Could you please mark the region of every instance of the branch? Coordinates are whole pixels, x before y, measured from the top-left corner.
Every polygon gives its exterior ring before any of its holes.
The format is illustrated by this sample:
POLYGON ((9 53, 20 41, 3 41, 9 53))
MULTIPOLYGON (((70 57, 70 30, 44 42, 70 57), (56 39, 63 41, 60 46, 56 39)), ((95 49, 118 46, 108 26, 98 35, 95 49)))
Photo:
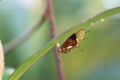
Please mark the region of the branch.
POLYGON ((14 48, 16 47, 26 40, 35 32, 36 32, 37 29, 42 25, 45 20, 46 16, 46 9, 42 16, 42 18, 40 18, 40 20, 33 26, 27 31, 23 33, 23 34, 18 37, 14 39, 10 42, 5 45, 4 48, 5 55, 14 48))
MULTIPOLYGON (((48 16, 50 21, 50 25, 52 36, 52 38, 56 37, 57 34, 56 29, 56 25, 54 16, 54 12, 53 7, 52 0, 48 0, 48 9, 47 7, 48 12, 48 16)), ((59 76, 59 80, 65 80, 65 77, 63 67, 61 56, 58 54, 57 49, 58 49, 57 44, 54 49, 55 57, 57 66, 58 76, 59 76)))

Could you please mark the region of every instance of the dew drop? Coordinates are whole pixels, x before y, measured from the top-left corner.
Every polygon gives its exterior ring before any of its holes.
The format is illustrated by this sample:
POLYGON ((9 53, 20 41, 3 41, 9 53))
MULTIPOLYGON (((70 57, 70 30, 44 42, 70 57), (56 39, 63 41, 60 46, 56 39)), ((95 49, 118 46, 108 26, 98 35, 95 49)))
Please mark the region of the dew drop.
POLYGON ((92 22, 91 25, 92 26, 95 24, 92 22))
POLYGON ((55 46, 60 47, 60 44, 58 43, 55 44, 57 45, 55 46))
POLYGON ((101 22, 104 22, 104 18, 103 19, 102 17, 101 22))

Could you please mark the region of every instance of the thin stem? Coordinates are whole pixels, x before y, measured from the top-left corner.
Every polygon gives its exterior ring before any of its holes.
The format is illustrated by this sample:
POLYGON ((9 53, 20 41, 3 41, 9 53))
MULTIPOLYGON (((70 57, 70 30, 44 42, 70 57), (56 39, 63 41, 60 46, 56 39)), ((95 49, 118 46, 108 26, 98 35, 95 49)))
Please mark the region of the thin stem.
MULTIPOLYGON (((52 34, 52 38, 55 38, 57 34, 56 29, 56 25, 54 15, 54 11, 52 6, 53 4, 52 5, 52 0, 48 0, 48 15, 50 22, 50 26, 52 34)), ((57 51, 58 47, 56 45, 54 49, 55 56, 57 67, 59 78, 59 80, 65 80, 65 77, 63 67, 62 60, 57 51)))
POLYGON ((15 48, 15 47, 19 45, 26 40, 35 32, 37 32, 35 31, 39 29, 38 28, 42 25, 45 20, 46 16, 46 9, 42 16, 42 18, 40 18, 38 22, 27 31, 23 33, 23 34, 18 37, 14 39, 10 42, 5 45, 4 47, 4 51, 5 55, 10 51, 15 48))

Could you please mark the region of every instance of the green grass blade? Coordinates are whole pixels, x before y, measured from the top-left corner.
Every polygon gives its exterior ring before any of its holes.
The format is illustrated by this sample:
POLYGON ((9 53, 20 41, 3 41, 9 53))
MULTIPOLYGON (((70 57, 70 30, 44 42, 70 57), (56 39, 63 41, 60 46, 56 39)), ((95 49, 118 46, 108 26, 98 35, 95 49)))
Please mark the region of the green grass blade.
POLYGON ((96 21, 100 21, 102 18, 106 18, 107 17, 115 14, 120 13, 120 7, 118 7, 116 8, 110 9, 105 11, 101 13, 96 15, 97 16, 92 17, 89 19, 82 22, 78 25, 71 28, 66 31, 52 40, 45 46, 41 49, 36 52, 36 54, 35 54, 29 58, 19 67, 18 68, 11 76, 9 80, 18 80, 31 66, 36 62, 52 48, 54 47, 56 43, 61 41, 62 40, 66 38, 70 35, 77 31, 81 28, 84 28, 90 25, 94 22, 95 24, 96 21))

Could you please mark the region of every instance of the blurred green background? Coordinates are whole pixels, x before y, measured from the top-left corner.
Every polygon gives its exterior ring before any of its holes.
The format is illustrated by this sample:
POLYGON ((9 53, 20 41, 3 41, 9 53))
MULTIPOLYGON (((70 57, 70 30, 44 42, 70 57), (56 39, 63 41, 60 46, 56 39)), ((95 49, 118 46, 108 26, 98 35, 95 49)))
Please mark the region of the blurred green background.
MULTIPOLYGON (((120 80, 120 14, 118 14, 103 20, 105 21, 103 22, 100 21, 86 28, 86 31, 91 31, 85 34, 87 39, 80 43, 81 46, 83 50, 82 52, 80 48, 76 48, 72 50, 69 54, 61 56, 63 61, 66 79, 67 80, 120 80)), ((20 35, 29 29, 33 25, 38 21, 45 8, 46 4, 45 0, 1 0, 0 3, 0 38, 2 41, 3 45, 7 44, 7 43, 20 35)), ((57 26, 57 30, 58 34, 59 34, 65 30, 79 23, 83 20, 88 18, 100 12, 113 7, 120 6, 120 1, 118 0, 53 0, 54 6, 55 15, 57 26)), ((11 67, 15 69, 19 67, 26 59, 33 55, 35 51, 44 46, 51 38, 49 24, 48 20, 46 20, 42 26, 29 38, 23 43, 10 52, 9 53, 9 54, 5 56, 5 66, 7 67, 11 67)), ((53 50, 50 50, 45 56, 29 69, 25 75, 19 80, 58 80, 58 77, 56 68, 56 64, 54 56, 53 50)), ((61 41, 60 43, 64 42, 65 41, 61 41)))

